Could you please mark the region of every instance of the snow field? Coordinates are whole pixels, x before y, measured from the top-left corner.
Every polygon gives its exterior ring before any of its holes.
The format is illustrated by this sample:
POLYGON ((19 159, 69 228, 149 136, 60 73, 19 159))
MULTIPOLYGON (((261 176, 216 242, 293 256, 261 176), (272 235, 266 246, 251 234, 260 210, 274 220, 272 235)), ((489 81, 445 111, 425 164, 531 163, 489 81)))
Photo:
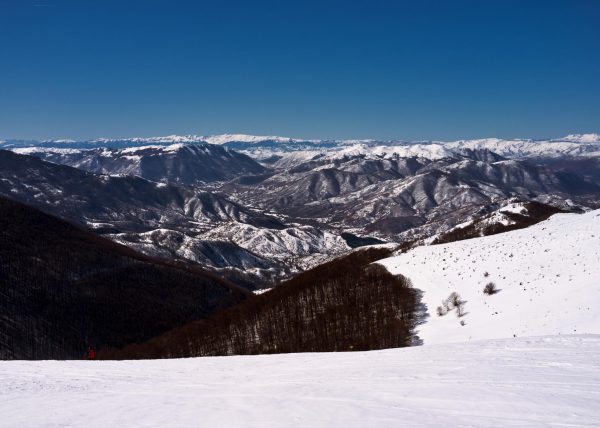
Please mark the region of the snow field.
POLYGON ((418 247, 406 253, 379 262, 393 273, 400 273, 411 279, 415 288, 423 291, 422 301, 427 307, 428 317, 418 329, 418 334, 425 344, 459 342, 472 340, 521 336, 588 333, 600 334, 600 209, 582 214, 557 214, 545 221, 528 228, 491 236, 438 245, 418 247), (463 309, 466 314, 460 318, 454 309, 441 317, 436 314, 436 309, 451 292, 457 292, 465 303, 463 309), (485 295, 482 288, 492 281, 500 291, 493 295, 485 295))
POLYGON ((5 427, 206 427, 431 427, 471 426, 475 427, 600 426, 600 337, 583 335, 509 339, 352 353, 297 354, 115 362, 101 361, 22 361, 0 362, 0 426, 5 427))

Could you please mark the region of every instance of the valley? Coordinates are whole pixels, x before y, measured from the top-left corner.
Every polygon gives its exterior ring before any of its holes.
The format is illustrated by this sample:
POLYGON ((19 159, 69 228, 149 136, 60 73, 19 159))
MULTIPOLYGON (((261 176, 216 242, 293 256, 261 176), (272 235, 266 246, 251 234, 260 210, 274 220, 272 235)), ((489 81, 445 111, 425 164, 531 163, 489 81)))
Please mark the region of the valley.
POLYGON ((89 342, 97 345, 101 358, 152 358, 292 352, 367 350, 432 343, 554 334, 598 333, 600 326, 596 313, 598 269, 600 182, 589 171, 590 162, 599 158, 600 136, 588 135, 545 141, 503 141, 494 139, 452 142, 300 141, 284 138, 227 135, 210 137, 176 136, 147 139, 0 143, 0 190, 7 220, 2 263, 9 299, 5 299, 4 358, 76 358, 89 342), (102 267, 102 259, 47 272, 51 254, 70 254, 69 240, 53 242, 74 233, 115 252, 129 251, 134 265, 183 270, 201 276, 179 289, 176 281, 162 290, 154 288, 165 281, 164 273, 147 273, 149 282, 140 288, 124 267, 102 267), (71 339, 56 343, 50 338, 72 321, 61 312, 39 312, 82 299, 87 301, 71 339), (179 303, 198 291, 184 289, 206 277, 226 293, 216 300, 216 288, 186 310, 179 303), (119 310, 111 286, 129 294, 119 300, 142 307, 107 324, 100 314, 119 310), (166 312, 178 306, 181 312, 156 325, 144 320, 152 311, 166 312), (46 260, 24 280, 25 267, 16 270, 14 260, 46 260), (21 229, 9 225, 19 212, 26 217, 21 229), (140 321, 139 331, 130 336, 131 315, 140 321), (29 236, 39 236, 40 246, 25 247, 29 236), (155 292, 163 299, 152 309, 143 300, 153 301, 155 292), (36 219, 43 219, 48 229, 37 231, 36 219), (483 294, 484 285, 491 283, 496 287, 491 294, 483 294), (107 281, 108 290, 100 292, 100 281, 107 281), (579 174, 578 164, 587 165, 579 174))
POLYGON ((587 135, 547 141, 503 141, 494 139, 452 142, 304 141, 278 137, 225 135, 212 137, 184 136, 121 140, 20 142, 4 141, 0 146, 13 152, 1 152, 0 193, 88 227, 116 241, 147 254, 198 263, 231 278, 245 276, 248 288, 266 286, 349 252, 357 242, 384 242, 400 244, 407 241, 434 239, 467 220, 481 218, 513 202, 535 201, 569 213, 600 207, 600 183, 595 176, 577 174, 576 163, 587 164, 600 153, 600 137, 587 135), (356 236, 350 245, 344 236, 356 236), (557 159, 570 163, 566 170, 557 159))

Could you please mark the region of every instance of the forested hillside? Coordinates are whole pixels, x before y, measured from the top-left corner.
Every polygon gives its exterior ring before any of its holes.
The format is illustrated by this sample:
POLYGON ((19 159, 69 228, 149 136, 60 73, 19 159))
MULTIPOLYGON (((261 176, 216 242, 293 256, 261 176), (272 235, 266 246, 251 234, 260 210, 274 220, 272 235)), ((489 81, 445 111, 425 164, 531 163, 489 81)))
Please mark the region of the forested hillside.
POLYGON ((191 323, 140 345, 128 346, 121 350, 105 349, 100 356, 104 358, 157 358, 245 354, 366 350, 406 346, 418 342, 413 329, 419 321, 422 309, 418 303, 418 292, 411 288, 409 280, 400 275, 392 275, 380 266, 370 264, 392 253, 387 249, 370 249, 356 252, 303 273, 267 292, 247 300, 206 320, 191 323))
POLYGON ((145 341, 177 326, 206 317, 217 310, 228 307, 245 299, 249 293, 202 270, 150 258, 71 224, 30 207, 4 198, 0 198, 0 359, 59 359, 80 358, 89 345, 101 348, 145 341))

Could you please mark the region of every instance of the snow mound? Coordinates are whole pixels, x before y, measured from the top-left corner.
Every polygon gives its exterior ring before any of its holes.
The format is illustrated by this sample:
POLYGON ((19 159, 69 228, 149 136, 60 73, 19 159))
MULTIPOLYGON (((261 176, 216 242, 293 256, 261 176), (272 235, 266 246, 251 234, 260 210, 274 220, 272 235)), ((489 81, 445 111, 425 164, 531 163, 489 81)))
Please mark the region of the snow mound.
POLYGON ((102 428, 115 426, 238 427, 429 427, 452 426, 490 427, 544 427, 558 424, 565 426, 599 426, 600 336, 556 336, 528 339, 524 338, 365 352, 274 355, 138 361, 24 361, 0 362, 0 410, 3 426, 18 427, 48 426, 102 428))
POLYGON ((418 335, 427 344, 520 336, 560 334, 600 333, 600 209, 582 214, 557 214, 542 222, 528 228, 491 236, 439 245, 418 247, 402 255, 379 261, 394 274, 400 273, 410 278, 414 287, 423 291, 423 297, 429 316, 419 328, 418 335), (464 301, 464 316, 458 318, 456 309, 440 317, 435 311, 452 292, 457 292, 464 301), (483 293, 484 286, 492 281, 500 291, 489 296, 483 293))

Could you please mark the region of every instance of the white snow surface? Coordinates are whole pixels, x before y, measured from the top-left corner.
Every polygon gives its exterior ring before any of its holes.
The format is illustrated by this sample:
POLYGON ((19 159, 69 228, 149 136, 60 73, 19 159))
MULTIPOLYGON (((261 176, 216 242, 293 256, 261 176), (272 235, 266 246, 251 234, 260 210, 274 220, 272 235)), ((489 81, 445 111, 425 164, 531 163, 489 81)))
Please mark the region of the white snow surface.
POLYGON ((273 355, 113 362, 91 361, 26 361, 0 362, 0 426, 8 427, 246 427, 495 427, 600 426, 600 336, 582 335, 510 339, 365 352, 273 355))
POLYGON ((582 214, 557 214, 545 221, 528 228, 486 237, 477 238, 440 245, 418 247, 406 253, 379 262, 393 273, 400 273, 411 279, 414 287, 423 292, 422 302, 426 305, 429 316, 418 328, 418 336, 427 344, 470 341, 468 340, 559 334, 600 333, 600 209, 582 214), (451 292, 457 292, 465 302, 465 315, 459 318, 455 310, 439 317, 435 310, 451 292), (492 296, 483 294, 484 285, 493 281, 500 291, 492 296))

